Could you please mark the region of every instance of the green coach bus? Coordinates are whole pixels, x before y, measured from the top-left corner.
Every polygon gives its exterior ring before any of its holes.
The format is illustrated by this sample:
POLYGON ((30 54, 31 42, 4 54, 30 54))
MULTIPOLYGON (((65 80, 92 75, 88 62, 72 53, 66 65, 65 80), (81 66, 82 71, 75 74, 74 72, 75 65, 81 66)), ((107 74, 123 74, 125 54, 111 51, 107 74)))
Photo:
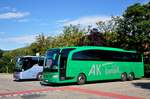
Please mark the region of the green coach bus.
POLYGON ((76 82, 79 84, 83 84, 87 81, 110 80, 115 79, 120 79, 123 81, 129 80, 133 80, 135 78, 140 78, 145 75, 144 74, 144 68, 142 55, 138 53, 135 51, 129 51, 117 48, 105 47, 87 46, 83 46, 81 47, 71 47, 57 48, 49 49, 46 53, 45 61, 44 65, 43 76, 41 83, 42 84, 59 83, 63 83, 76 82))

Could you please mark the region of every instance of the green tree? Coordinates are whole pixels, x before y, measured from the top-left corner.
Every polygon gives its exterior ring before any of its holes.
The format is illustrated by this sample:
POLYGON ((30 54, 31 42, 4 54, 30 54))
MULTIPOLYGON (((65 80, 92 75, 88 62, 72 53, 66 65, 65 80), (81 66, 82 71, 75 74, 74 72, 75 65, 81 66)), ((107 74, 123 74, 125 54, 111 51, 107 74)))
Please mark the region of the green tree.
POLYGON ((55 47, 69 46, 73 46, 78 45, 78 41, 79 42, 81 37, 83 37, 86 32, 85 33, 85 29, 83 29, 79 26, 81 25, 72 25, 68 26, 65 26, 63 32, 63 33, 56 37, 55 38, 53 42, 53 44, 56 44, 52 46, 55 47))
POLYGON ((113 17, 109 20, 105 21, 100 21, 96 23, 97 27, 100 33, 101 32, 103 36, 103 39, 104 37, 106 44, 107 42, 107 46, 112 46, 113 47, 116 42, 116 38, 117 34, 116 31, 117 25, 118 27, 117 21, 119 17, 113 17))
POLYGON ((117 42, 116 46, 128 49, 137 50, 140 52, 144 52, 145 49, 146 51, 145 44, 150 44, 150 2, 146 4, 143 4, 137 3, 133 5, 128 7, 123 14, 122 19, 121 17, 118 21, 118 25, 119 23, 117 30, 118 35, 117 36, 117 42))
POLYGON ((3 50, 0 49, 0 58, 1 58, 3 54, 3 50))
POLYGON ((5 52, 4 51, 3 56, 0 61, 0 72, 10 73, 13 72, 14 68, 14 62, 12 61, 13 57, 11 53, 13 52, 7 51, 9 52, 5 52))
POLYGON ((45 52, 49 47, 50 42, 49 37, 44 36, 43 32, 41 35, 40 33, 37 37, 36 35, 36 41, 31 44, 30 48, 34 54, 35 55, 37 53, 44 54, 45 52))

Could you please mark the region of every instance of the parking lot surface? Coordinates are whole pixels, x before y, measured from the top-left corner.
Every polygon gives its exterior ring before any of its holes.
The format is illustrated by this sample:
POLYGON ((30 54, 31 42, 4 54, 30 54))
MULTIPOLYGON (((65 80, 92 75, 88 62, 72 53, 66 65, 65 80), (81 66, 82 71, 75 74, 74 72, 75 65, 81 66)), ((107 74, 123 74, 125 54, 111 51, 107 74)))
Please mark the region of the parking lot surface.
POLYGON ((40 81, 29 80, 31 81, 25 80, 27 81, 18 81, 20 82, 13 81, 12 74, 0 74, 0 99, 44 99, 150 99, 150 79, 146 78, 130 81, 128 81, 122 82, 118 80, 112 81, 101 81, 90 83, 84 85, 68 84, 61 85, 57 86, 50 86, 52 85, 46 86, 41 86, 39 82, 40 81))

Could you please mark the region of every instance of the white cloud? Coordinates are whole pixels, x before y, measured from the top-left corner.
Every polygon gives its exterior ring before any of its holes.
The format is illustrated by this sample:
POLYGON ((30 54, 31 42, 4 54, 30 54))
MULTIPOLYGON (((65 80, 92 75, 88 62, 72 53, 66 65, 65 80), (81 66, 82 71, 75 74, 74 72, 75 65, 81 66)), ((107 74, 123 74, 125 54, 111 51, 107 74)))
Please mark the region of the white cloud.
POLYGON ((22 36, 14 37, 0 38, 0 43, 9 44, 7 45, 15 43, 16 45, 16 43, 19 44, 29 44, 35 41, 35 39, 36 35, 24 35, 22 36))
POLYGON ((63 22, 63 25, 66 26, 71 24, 74 25, 79 25, 77 24, 84 25, 93 25, 97 23, 95 22, 102 21, 106 21, 111 19, 111 16, 84 16, 86 17, 81 17, 77 19, 73 20, 68 20, 63 22))
POLYGON ((8 12, 6 13, 1 13, 0 15, 0 19, 15 19, 22 18, 29 15, 31 13, 27 12, 8 12))
POLYGON ((35 41, 36 40, 36 36, 40 35, 39 34, 35 34, 27 35, 28 34, 20 36, 9 37, 5 37, 1 38, 0 36, 0 49, 5 50, 14 50, 15 49, 24 47, 29 45, 35 41))

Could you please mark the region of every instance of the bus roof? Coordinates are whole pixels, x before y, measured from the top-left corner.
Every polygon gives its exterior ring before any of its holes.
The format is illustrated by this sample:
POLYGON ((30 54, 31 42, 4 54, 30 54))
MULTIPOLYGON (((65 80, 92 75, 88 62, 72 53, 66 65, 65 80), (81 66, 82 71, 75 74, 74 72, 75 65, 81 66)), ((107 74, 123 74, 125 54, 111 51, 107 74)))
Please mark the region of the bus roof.
MULTIPOLYGON (((59 49, 73 48, 76 48, 78 50, 83 50, 90 49, 94 49, 105 50, 116 51, 127 52, 136 53, 136 51, 132 51, 126 50, 119 48, 108 47, 98 46, 71 46, 69 47, 60 47, 59 49)), ((53 49, 58 49, 56 48, 50 48, 53 49)), ((50 49, 49 48, 49 50, 50 50, 50 49)))
POLYGON ((30 58, 35 57, 39 57, 43 58, 45 56, 32 56, 28 55, 26 56, 18 56, 20 57, 25 58, 32 57, 30 58))

